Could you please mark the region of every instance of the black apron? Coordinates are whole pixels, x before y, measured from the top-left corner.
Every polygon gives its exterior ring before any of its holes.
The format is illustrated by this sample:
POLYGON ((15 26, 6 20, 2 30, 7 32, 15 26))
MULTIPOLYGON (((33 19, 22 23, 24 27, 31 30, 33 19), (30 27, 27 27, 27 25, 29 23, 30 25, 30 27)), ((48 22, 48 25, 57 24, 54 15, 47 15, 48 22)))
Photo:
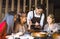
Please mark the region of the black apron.
POLYGON ((33 18, 31 20, 33 24, 31 25, 31 29, 35 30, 36 31, 40 31, 41 30, 41 26, 39 25, 37 26, 33 25, 37 22, 40 24, 40 22, 42 14, 41 13, 40 17, 35 17, 34 14, 34 10, 33 12, 33 18))

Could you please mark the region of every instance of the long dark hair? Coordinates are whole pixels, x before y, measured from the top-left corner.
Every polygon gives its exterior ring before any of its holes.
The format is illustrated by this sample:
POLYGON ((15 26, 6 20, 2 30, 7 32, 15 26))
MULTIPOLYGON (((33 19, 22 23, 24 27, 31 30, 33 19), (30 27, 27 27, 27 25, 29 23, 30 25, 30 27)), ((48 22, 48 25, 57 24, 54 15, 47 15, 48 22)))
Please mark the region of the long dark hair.
POLYGON ((13 30, 14 28, 14 33, 16 33, 15 30, 16 32, 16 27, 17 27, 19 26, 15 26, 20 23, 20 15, 18 15, 18 17, 14 23, 14 27, 13 30))

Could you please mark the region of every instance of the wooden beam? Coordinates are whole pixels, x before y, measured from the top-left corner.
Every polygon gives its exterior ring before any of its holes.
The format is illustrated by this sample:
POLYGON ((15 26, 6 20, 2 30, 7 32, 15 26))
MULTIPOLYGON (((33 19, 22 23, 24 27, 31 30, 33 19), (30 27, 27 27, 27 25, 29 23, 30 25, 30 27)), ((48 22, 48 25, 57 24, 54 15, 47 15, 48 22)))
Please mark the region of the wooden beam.
POLYGON ((49 8, 48 3, 49 5, 48 0, 46 0, 46 14, 48 17, 49 8))
POLYGON ((23 12, 25 12, 26 8, 26 0, 24 0, 23 3, 23 12))
POLYGON ((2 12, 2 0, 0 0, 0 16, 2 12))
POLYGON ((14 0, 12 0, 11 9, 11 11, 14 11, 14 0))
POLYGON ((20 0, 18 0, 17 5, 17 13, 20 13, 20 0))
POLYGON ((1 22, 2 11, 2 0, 0 0, 0 20, 1 22))
POLYGON ((29 0, 29 12, 31 9, 31 0, 29 0))
POLYGON ((43 4, 43 1, 45 0, 41 0, 41 4, 43 4))
POLYGON ((37 6, 37 0, 35 0, 35 9, 37 6))
POLYGON ((8 11, 8 1, 10 0, 6 0, 5 12, 6 14, 8 11))

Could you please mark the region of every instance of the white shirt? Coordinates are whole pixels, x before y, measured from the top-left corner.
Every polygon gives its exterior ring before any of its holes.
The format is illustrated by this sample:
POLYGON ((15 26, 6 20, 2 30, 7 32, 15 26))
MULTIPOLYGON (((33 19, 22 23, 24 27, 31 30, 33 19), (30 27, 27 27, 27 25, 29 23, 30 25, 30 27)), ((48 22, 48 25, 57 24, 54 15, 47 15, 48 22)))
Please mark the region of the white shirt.
MULTIPOLYGON (((27 23, 29 26, 29 22, 33 17, 33 11, 29 11, 31 12, 28 12, 27 19, 27 23)), ((43 13, 42 14, 40 22, 41 28, 43 25, 44 19, 45 17, 43 13)), ((34 9, 34 16, 36 17, 40 17, 40 15, 37 15, 34 9)))

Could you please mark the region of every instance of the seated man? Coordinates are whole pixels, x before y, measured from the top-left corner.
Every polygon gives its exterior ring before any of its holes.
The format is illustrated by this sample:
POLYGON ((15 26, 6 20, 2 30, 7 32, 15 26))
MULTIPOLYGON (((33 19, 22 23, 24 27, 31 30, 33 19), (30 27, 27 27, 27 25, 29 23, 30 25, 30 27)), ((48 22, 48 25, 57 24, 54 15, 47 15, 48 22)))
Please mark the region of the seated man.
POLYGON ((7 35, 9 35, 13 32, 14 22, 14 17, 16 13, 13 11, 11 11, 7 13, 6 14, 3 20, 2 19, 2 23, 4 21, 6 21, 7 25, 7 35))

